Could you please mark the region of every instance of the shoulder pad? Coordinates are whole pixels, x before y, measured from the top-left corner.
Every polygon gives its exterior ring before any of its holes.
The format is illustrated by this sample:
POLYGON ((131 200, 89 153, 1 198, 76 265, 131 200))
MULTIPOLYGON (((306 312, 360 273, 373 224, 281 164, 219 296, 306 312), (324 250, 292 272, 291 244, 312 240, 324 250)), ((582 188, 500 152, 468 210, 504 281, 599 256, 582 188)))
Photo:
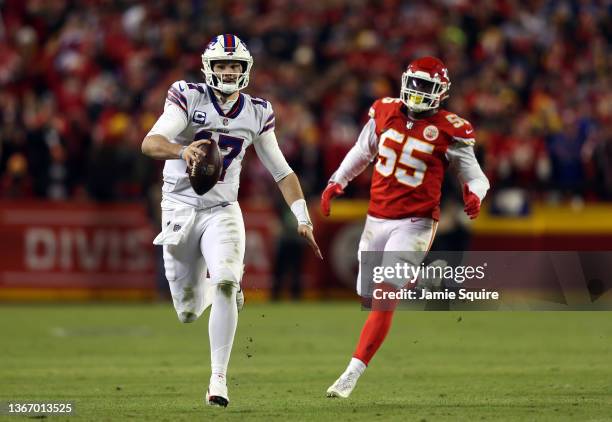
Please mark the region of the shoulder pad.
POLYGON ((260 116, 261 122, 261 128, 257 134, 260 135, 271 130, 273 131, 275 127, 275 114, 271 103, 264 99, 256 97, 250 97, 248 100, 252 103, 256 112, 260 116))
MULTIPOLYGON (((247 97, 254 106, 258 106, 264 108, 262 109, 266 109, 270 108, 271 110, 271 103, 268 101, 262 98, 252 96, 248 95, 247 97)), ((242 94, 246 96, 248 94, 242 94)))
POLYGON ((468 120, 464 119, 453 113, 444 111, 443 118, 444 130, 451 136, 454 141, 468 145, 475 145, 475 137, 473 125, 468 120))
POLYGON ((396 111, 402 104, 401 100, 399 98, 386 97, 376 100, 370 108, 368 113, 370 118, 377 118, 385 114, 396 111))
POLYGON ((188 88, 186 82, 182 80, 173 83, 168 90, 166 100, 174 104, 183 110, 187 115, 188 111, 188 107, 187 94, 188 88))

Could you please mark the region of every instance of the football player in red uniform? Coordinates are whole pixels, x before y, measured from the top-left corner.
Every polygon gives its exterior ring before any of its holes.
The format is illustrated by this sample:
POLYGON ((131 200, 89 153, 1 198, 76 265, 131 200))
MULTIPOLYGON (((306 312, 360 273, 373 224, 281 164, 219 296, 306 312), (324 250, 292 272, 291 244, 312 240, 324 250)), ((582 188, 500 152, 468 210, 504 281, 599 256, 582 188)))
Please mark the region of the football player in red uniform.
MULTIPOLYGON (((433 242, 440 213, 441 188, 445 171, 449 167, 455 172, 462 185, 466 213, 472 220, 478 216, 481 202, 489 188, 488 180, 482 171, 474 154, 474 129, 467 120, 441 108, 441 102, 448 98, 450 85, 447 67, 436 57, 423 57, 412 62, 402 76, 401 98, 385 98, 375 101, 369 112, 370 119, 363 128, 356 143, 331 178, 321 198, 323 215, 329 216, 331 199, 342 194, 345 186, 358 175, 376 158, 371 184, 369 209, 359 247, 359 256, 362 251, 409 251, 422 253, 411 254, 411 264, 418 266, 433 242)), ((346 370, 327 391, 327 397, 348 397, 370 361, 383 342, 389 330, 393 315, 393 306, 378 310, 374 304, 364 325, 356 350, 346 370)), ((361 273, 357 280, 357 293, 362 295, 360 281, 361 273)), ((393 288, 403 287, 395 284, 393 288)))

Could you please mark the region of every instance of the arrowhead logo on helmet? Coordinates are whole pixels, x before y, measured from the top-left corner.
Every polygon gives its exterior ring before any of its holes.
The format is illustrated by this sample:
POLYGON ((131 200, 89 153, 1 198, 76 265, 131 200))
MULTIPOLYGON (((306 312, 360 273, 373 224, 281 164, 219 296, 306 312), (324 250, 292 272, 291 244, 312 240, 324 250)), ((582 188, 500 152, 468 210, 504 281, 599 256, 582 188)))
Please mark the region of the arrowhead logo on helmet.
POLYGON ((448 93, 451 84, 448 75, 448 71, 443 62, 436 57, 426 56, 413 61, 409 65, 407 69, 402 75, 401 100, 412 112, 420 112, 437 109, 442 101, 449 97, 448 93))
POLYGON ((202 70, 205 77, 205 83, 212 88, 216 89, 226 94, 230 94, 243 89, 248 85, 250 72, 253 63, 253 59, 245 43, 239 38, 232 34, 224 34, 216 36, 210 41, 201 57, 203 65, 202 70), (224 80, 212 70, 216 61, 233 61, 240 62, 242 66, 242 73, 238 73, 235 81, 229 82, 224 80))

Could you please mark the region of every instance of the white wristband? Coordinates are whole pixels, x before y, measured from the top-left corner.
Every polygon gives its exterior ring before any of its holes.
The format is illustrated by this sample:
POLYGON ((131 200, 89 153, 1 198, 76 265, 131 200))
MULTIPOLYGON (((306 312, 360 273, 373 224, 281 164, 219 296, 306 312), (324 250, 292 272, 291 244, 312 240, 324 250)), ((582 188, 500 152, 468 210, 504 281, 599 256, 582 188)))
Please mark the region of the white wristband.
POLYGON ((306 225, 312 228, 313 226, 311 221, 309 215, 306 202, 304 199, 298 199, 291 204, 290 208, 297 220, 298 224, 302 225, 306 225))
POLYGON ((179 151, 178 155, 179 159, 185 160, 184 156, 183 155, 185 151, 187 148, 187 146, 182 146, 180 150, 179 151))

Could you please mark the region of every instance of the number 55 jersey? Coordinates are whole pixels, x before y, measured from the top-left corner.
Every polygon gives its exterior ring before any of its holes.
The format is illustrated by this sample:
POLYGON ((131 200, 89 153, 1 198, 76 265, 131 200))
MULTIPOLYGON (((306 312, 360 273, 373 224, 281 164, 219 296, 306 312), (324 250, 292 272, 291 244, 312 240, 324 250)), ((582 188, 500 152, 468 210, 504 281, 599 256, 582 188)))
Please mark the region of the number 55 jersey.
POLYGON ((446 169, 450 166, 462 183, 467 183, 471 190, 482 200, 488 188, 489 184, 474 155, 473 146, 475 142, 474 129, 469 122, 441 108, 432 116, 413 120, 407 115, 405 107, 399 98, 385 98, 375 101, 369 112, 370 119, 363 129, 356 144, 347 155, 337 171, 332 175, 331 180, 344 186, 365 168, 369 162, 376 158, 371 184, 368 214, 374 217, 389 219, 400 219, 408 217, 425 217, 439 220, 441 188, 446 169))
POLYGON ((206 208, 225 201, 232 202, 237 200, 241 165, 246 149, 253 144, 259 157, 277 182, 292 172, 279 149, 274 133, 275 117, 271 104, 265 100, 241 93, 233 103, 221 105, 212 89, 204 84, 176 81, 168 90, 163 114, 148 134, 161 134, 172 142, 187 146, 194 141, 211 139, 218 144, 223 158, 223 167, 219 181, 212 189, 202 196, 197 195, 191 187, 186 170, 186 162, 181 159, 166 160, 163 172, 163 185, 162 190, 164 198, 188 204, 197 208, 206 208))

